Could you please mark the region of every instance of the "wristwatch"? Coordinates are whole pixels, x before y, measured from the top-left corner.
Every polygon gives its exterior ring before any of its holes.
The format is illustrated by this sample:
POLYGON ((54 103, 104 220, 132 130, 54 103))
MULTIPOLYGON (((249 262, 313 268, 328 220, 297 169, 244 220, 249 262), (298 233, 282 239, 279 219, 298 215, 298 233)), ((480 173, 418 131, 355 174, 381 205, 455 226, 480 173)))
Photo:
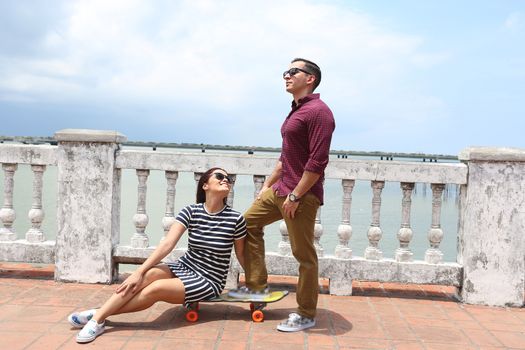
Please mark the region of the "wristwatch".
POLYGON ((290 193, 288 196, 288 199, 293 203, 298 202, 300 198, 295 195, 294 193, 290 193))

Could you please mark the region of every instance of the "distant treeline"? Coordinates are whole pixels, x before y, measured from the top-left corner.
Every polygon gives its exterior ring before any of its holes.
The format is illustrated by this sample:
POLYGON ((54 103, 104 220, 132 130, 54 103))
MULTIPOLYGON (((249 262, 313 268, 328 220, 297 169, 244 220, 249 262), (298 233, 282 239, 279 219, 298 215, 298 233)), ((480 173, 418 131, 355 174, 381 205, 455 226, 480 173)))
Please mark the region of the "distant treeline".
MULTIPOLYGON (((240 146, 232 145, 220 145, 189 143, 176 143, 156 142, 134 141, 128 141, 121 143, 126 146, 147 147, 154 149, 158 147, 165 148, 176 148, 201 149, 203 152, 207 150, 240 151, 245 151, 251 154, 258 152, 280 152, 282 148, 272 147, 240 146)), ((425 160, 457 160, 457 156, 452 155, 436 154, 414 153, 387 152, 381 151, 360 151, 338 150, 331 150, 329 154, 335 155, 339 158, 346 158, 349 156, 361 156, 378 157, 382 159, 391 160, 395 157, 398 158, 419 158, 425 160)), ((46 144, 57 145, 56 140, 52 137, 18 136, 13 137, 7 136, 0 136, 0 142, 16 142, 26 144, 46 144)))

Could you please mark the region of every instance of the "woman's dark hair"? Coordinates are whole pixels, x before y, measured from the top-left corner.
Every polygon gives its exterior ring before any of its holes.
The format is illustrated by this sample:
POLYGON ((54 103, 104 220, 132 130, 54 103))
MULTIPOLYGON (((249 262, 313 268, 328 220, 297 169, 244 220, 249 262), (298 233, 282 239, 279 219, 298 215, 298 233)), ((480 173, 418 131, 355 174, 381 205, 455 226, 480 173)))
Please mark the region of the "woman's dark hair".
MULTIPOLYGON (((213 167, 202 174, 200 178, 197 186, 196 199, 196 203, 205 203, 206 199, 206 194, 203 188, 204 184, 207 183, 210 178, 216 170, 221 170, 227 173, 225 170, 219 167, 213 167)), ((224 204, 226 204, 227 197, 225 197, 224 200, 224 204)))
POLYGON ((291 61, 291 63, 293 63, 299 61, 304 63, 304 68, 313 75, 315 76, 315 79, 312 92, 318 87, 321 81, 321 71, 318 65, 311 61, 301 58, 296 58, 291 61))

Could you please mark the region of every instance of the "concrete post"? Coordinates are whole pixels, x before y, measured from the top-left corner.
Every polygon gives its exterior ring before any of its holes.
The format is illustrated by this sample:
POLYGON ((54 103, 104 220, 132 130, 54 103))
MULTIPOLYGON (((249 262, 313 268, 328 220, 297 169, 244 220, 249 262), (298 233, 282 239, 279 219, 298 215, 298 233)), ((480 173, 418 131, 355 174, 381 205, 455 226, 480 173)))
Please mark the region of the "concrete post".
POLYGON ((462 188, 459 233, 459 261, 463 264, 464 272, 461 294, 464 302, 472 304, 481 304, 495 306, 523 306, 525 285, 525 150, 508 148, 476 148, 467 148, 459 154, 459 159, 468 164, 468 185, 462 188))
POLYGON ((125 136, 115 131, 85 130, 78 129, 65 129, 55 133, 55 138, 58 142, 57 160, 58 172, 57 232, 56 243, 56 260, 55 279, 59 281, 67 281, 91 283, 110 283, 116 279, 118 271, 112 259, 112 250, 119 240, 120 202, 120 170, 115 168, 115 154, 120 142, 126 140, 125 136))

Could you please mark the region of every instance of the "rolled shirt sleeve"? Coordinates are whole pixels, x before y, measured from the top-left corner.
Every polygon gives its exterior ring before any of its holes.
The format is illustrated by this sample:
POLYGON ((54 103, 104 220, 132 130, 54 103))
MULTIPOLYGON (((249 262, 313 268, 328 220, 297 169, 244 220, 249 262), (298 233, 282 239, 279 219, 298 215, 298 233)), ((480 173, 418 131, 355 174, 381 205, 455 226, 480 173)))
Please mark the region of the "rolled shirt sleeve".
POLYGON ((335 128, 335 123, 331 111, 327 108, 323 108, 317 114, 313 116, 308 124, 308 133, 310 154, 304 170, 319 174, 323 174, 328 163, 329 157, 330 147, 333 131, 335 128))

